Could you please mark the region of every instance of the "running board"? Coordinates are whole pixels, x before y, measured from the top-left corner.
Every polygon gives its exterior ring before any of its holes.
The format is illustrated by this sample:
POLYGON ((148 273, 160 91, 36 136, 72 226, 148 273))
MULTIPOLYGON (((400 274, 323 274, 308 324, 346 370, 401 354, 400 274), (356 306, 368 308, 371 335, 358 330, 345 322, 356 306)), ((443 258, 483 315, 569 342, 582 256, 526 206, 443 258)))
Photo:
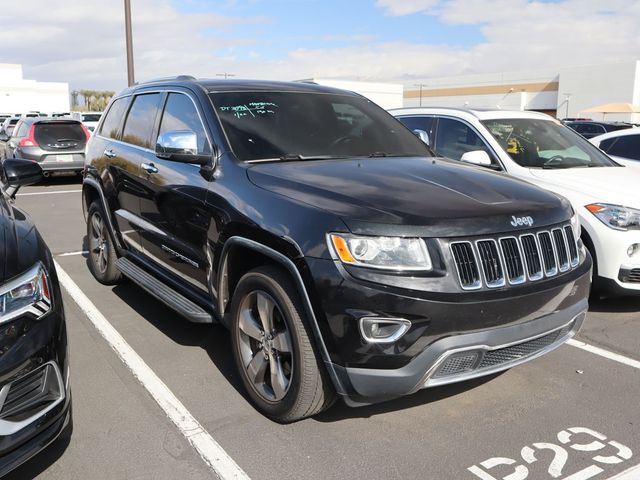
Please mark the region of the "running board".
POLYGON ((192 322, 199 323, 214 323, 212 315, 190 300, 150 274, 127 258, 122 257, 116 260, 116 266, 123 274, 141 287, 146 291, 187 319, 192 322))

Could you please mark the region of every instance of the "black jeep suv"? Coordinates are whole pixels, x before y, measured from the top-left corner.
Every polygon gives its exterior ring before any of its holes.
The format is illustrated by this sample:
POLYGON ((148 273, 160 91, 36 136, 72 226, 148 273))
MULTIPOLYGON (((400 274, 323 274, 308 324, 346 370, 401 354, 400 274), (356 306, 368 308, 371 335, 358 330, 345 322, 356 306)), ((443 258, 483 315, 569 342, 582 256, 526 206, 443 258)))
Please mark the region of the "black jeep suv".
POLYGON ((88 146, 83 190, 92 272, 101 283, 114 284, 124 275, 192 322, 220 322, 229 328, 235 361, 248 395, 259 410, 280 422, 292 421, 321 412, 339 396, 352 406, 394 398, 423 388, 450 383, 500 371, 540 355, 560 345, 578 331, 587 308, 591 261, 579 240, 579 226, 567 200, 505 175, 433 157, 425 144, 381 108, 357 94, 310 84, 248 81, 213 81, 181 77, 136 85, 115 96, 88 146))

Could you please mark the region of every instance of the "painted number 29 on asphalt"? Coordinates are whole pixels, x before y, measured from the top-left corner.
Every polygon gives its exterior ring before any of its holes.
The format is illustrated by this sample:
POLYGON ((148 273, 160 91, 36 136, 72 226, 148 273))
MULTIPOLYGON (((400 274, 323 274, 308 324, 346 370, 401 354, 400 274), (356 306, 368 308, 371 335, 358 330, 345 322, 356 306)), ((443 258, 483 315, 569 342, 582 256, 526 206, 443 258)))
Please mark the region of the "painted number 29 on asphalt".
MULTIPOLYGON (((540 451, 549 451, 553 453, 553 458, 547 469, 549 475, 554 479, 569 480, 588 480, 603 472, 602 466, 618 464, 630 459, 633 452, 627 447, 614 440, 607 441, 607 437, 599 432, 583 427, 573 427, 559 432, 557 436, 559 442, 570 449, 581 452, 593 452, 593 464, 579 471, 563 477, 563 470, 568 460, 570 451, 564 447, 553 443, 536 443, 522 448, 520 454, 523 461, 530 465, 538 461, 536 454, 540 451), (573 437, 579 434, 590 436, 592 441, 585 443, 573 443, 573 437), (608 456, 599 451, 607 448, 608 456)), ((467 469, 477 477, 483 480, 525 480, 529 475, 529 469, 524 465, 511 458, 501 457, 492 457, 476 465, 471 466, 467 469), (512 472, 499 478, 494 477, 489 471, 497 467, 514 469, 512 472)))

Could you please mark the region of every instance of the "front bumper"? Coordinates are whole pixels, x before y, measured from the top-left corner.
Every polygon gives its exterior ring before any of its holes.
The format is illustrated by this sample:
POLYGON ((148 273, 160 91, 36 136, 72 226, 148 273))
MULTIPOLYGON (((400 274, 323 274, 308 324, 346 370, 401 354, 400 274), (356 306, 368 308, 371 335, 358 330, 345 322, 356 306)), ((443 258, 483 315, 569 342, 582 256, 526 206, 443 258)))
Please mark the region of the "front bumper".
POLYGON ((640 294, 640 260, 640 251, 629 258, 627 251, 632 244, 640 244, 640 230, 618 231, 607 227, 603 224, 599 225, 595 224, 595 231, 588 233, 594 245, 597 262, 598 287, 622 295, 635 295, 640 294))
POLYGON ((342 270, 333 261, 309 260, 308 264, 315 281, 317 316, 331 361, 328 370, 335 372, 336 391, 351 405, 367 404, 399 397, 427 387, 462 381, 504 370, 537 357, 559 346, 576 333, 581 326, 588 304, 591 275, 591 260, 588 254, 581 264, 573 270, 560 276, 524 286, 491 291, 452 294, 401 290, 358 280, 342 270), (404 318, 412 322, 409 331, 395 343, 379 344, 366 342, 359 333, 358 319, 364 317, 404 318))
POLYGON ((71 399, 68 372, 67 338, 62 305, 59 295, 55 297, 54 309, 40 320, 19 318, 1 327, 0 336, 0 397, 4 396, 0 410, 0 477, 4 475, 38 453, 57 438, 71 422, 71 399), (40 381, 38 373, 43 373, 40 381))

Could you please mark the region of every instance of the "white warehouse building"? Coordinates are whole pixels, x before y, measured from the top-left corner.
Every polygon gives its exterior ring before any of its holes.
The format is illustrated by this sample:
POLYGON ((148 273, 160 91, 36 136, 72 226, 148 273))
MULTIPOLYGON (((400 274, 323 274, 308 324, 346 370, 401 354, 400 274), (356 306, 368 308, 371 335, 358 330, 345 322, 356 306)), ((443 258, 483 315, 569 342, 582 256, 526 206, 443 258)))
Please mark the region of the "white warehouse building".
POLYGON ((69 84, 62 82, 41 82, 23 78, 22 65, 18 64, 0 64, 0 113, 10 114, 23 113, 30 111, 39 111, 48 113, 64 111, 69 111, 70 106, 69 95, 69 84))
MULTIPOLYGON (((640 61, 631 61, 623 63, 565 67, 558 70, 545 70, 431 78, 404 87, 404 106, 438 106, 541 111, 560 118, 573 117, 587 117, 596 120, 603 120, 603 113, 585 113, 589 108, 609 103, 627 103, 640 106, 640 61)), ((608 112, 604 118, 608 121, 629 121, 640 124, 640 113, 613 114, 608 112)))

